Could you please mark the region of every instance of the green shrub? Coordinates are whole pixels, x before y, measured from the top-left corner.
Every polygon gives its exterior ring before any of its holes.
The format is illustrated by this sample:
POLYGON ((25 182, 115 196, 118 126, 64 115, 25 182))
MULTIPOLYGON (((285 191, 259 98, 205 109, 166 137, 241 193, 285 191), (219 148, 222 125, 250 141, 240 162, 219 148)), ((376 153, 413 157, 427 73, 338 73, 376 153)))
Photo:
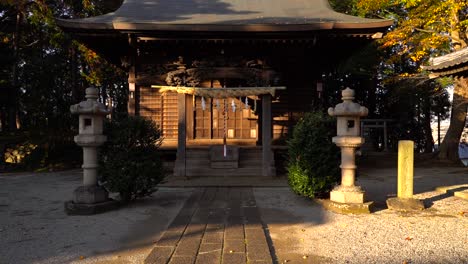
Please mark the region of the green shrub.
POLYGON ((129 116, 114 119, 105 124, 105 133, 107 136, 107 141, 102 148, 100 154, 100 176, 104 186, 111 192, 118 192, 122 201, 128 202, 134 199, 151 195, 156 189, 157 184, 161 182, 164 178, 164 172, 158 149, 162 142, 161 131, 153 121, 141 117, 129 116))
POLYGON ((335 184, 339 182, 340 178, 339 158, 340 156, 339 148, 334 145, 331 140, 336 133, 335 127, 336 121, 332 118, 324 115, 320 112, 307 113, 295 126, 291 138, 287 141, 289 158, 287 167, 288 173, 288 182, 294 192, 300 195, 312 198, 317 197, 322 197, 328 194, 335 184))

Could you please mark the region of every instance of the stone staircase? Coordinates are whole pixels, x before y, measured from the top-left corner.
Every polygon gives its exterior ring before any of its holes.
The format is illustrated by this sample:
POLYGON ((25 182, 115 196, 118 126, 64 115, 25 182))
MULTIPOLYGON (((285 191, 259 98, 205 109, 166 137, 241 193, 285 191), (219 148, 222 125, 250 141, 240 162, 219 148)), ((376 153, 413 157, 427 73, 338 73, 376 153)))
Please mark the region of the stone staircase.
POLYGON ((186 177, 208 177, 219 176, 223 177, 230 176, 240 177, 251 176, 262 176, 262 151, 261 147, 241 147, 239 150, 239 164, 238 168, 211 168, 210 163, 210 151, 208 147, 191 147, 187 148, 186 157, 186 177))

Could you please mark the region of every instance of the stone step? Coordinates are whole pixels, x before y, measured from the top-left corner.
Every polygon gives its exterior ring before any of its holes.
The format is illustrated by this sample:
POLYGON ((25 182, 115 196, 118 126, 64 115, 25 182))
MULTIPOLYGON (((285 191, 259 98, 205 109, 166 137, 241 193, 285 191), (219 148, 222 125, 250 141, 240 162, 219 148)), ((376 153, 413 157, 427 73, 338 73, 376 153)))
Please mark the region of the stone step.
POLYGON ((187 159, 186 162, 186 166, 189 167, 210 167, 210 161, 205 159, 187 159))
POLYGON ((191 176, 200 176, 198 177, 207 176, 241 176, 239 177, 246 176, 261 176, 262 172, 261 168, 249 168, 227 169, 222 169, 200 168, 191 168, 187 167, 186 176, 190 177, 191 176))
MULTIPOLYGON (((197 167, 210 167, 211 163, 210 160, 196 158, 198 159, 194 159, 190 158, 192 159, 186 159, 186 166, 197 167)), ((253 168, 258 167, 262 165, 262 160, 260 159, 252 159, 250 160, 240 160, 239 163, 239 167, 246 168, 251 167, 253 168)))
MULTIPOLYGON (((241 148, 239 154, 239 168, 235 169, 215 169, 211 168, 210 153, 210 148, 188 148, 186 151, 186 174, 188 177, 195 176, 199 177, 208 176, 232 176, 236 177, 251 176, 257 176, 262 175, 262 148, 241 148)), ((176 164, 172 163, 166 166, 175 165, 176 164)))
POLYGON ((209 159, 210 157, 209 158, 209 153, 207 152, 187 152, 186 154, 186 158, 189 159, 193 158, 196 159, 209 159))
POLYGON ((239 167, 254 167, 261 166, 262 164, 262 160, 260 159, 251 159, 249 160, 240 160, 239 163, 239 167))

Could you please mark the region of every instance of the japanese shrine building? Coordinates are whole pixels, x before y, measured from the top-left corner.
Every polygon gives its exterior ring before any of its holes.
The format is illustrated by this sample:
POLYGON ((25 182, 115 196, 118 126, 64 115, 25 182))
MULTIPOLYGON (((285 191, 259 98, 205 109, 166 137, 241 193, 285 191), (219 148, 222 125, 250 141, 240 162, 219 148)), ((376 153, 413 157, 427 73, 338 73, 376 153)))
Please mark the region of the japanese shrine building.
MULTIPOLYGON (((311 106, 319 103, 322 90, 321 81, 322 73, 333 68, 342 60, 374 38, 379 38, 394 21, 388 20, 359 18, 333 11, 326 0, 205 0, 125 0, 119 9, 109 14, 83 19, 56 20, 61 27, 114 64, 129 71, 129 113, 150 118, 157 122, 162 129, 166 144, 177 146, 176 175, 185 176, 197 175, 188 160, 189 150, 227 143, 230 147, 224 151, 224 157, 231 161, 237 159, 237 164, 226 162, 213 165, 223 151, 213 148, 204 154, 199 151, 193 155, 206 155, 210 169, 220 167, 237 175, 275 175, 273 145, 283 145, 288 133, 303 113, 311 110, 311 106), (251 162, 253 168, 248 168, 249 160, 255 160, 254 154, 247 154, 248 149, 261 155, 259 164, 251 162)), ((198 175, 208 174, 201 170, 198 175)))

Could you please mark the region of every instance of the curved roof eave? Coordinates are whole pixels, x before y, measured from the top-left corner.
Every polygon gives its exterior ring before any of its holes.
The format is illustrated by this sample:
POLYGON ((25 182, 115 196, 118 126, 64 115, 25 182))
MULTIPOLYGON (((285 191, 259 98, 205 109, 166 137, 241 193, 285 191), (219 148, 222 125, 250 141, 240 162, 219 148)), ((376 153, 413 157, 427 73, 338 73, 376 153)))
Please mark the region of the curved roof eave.
POLYGON ((465 64, 468 63, 468 47, 461 49, 447 54, 442 56, 432 58, 430 61, 430 65, 428 66, 422 66, 423 69, 430 71, 440 71, 451 68, 456 68, 465 64))
POLYGON ((57 20, 58 26, 74 31, 102 30, 107 31, 125 31, 129 30, 136 31, 228 31, 241 32, 245 31, 252 32, 272 32, 295 31, 327 30, 338 29, 347 29, 351 30, 356 29, 379 30, 387 28, 390 24, 383 22, 370 24, 350 23, 316 22, 317 23, 299 24, 246 24, 240 25, 218 24, 159 24, 132 22, 98 23, 70 23, 69 21, 61 20, 57 20))
POLYGON ((84 31, 100 30, 123 31, 127 30, 142 31, 158 31, 162 30, 179 31, 235 31, 239 32, 258 31, 272 32, 291 31, 326 30, 336 29, 349 30, 363 29, 368 30, 379 30, 387 28, 393 24, 393 20, 375 19, 369 19, 352 16, 333 11, 326 0, 292 0, 287 2, 280 0, 219 0, 207 3, 201 3, 195 0, 125 0, 120 8, 115 12, 95 17, 80 19, 57 19, 58 26, 73 31, 84 31), (165 12, 154 12, 159 9, 165 12))

